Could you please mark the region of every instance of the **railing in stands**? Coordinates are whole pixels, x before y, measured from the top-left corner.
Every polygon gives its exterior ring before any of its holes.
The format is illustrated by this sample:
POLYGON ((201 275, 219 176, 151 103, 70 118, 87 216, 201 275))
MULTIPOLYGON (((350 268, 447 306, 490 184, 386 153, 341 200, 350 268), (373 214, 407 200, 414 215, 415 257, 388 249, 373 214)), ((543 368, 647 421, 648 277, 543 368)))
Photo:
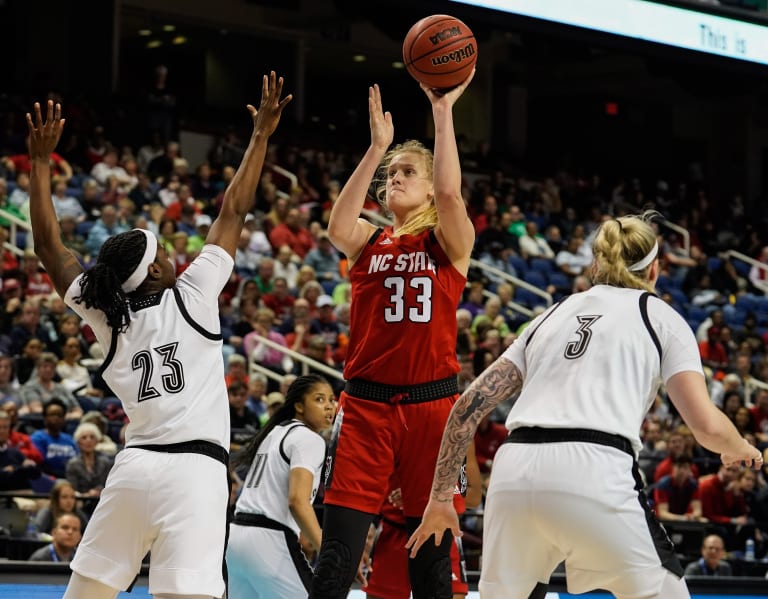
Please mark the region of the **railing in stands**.
MULTIPOLYGON (((29 237, 31 234, 31 224, 0 208, 0 217, 4 218, 10 223, 9 234, 9 240, 3 243, 3 247, 17 255, 22 255, 24 250, 16 245, 17 235, 19 228, 23 229, 29 237)), ((29 243, 27 245, 31 247, 29 243)))
MULTIPOLYGON (((768 274, 768 264, 762 262, 735 250, 729 250, 723 253, 730 260, 735 259, 765 271, 768 274)), ((765 293, 768 293, 768 283, 767 281, 764 289, 760 289, 765 293)), ((768 275, 766 279, 768 281, 768 275)))
MULTIPOLYGON (((516 286, 521 287, 543 298, 548 308, 553 304, 553 298, 551 294, 523 280, 513 276, 505 272, 485 264, 474 259, 470 259, 471 266, 475 267, 499 277, 516 286)), ((515 307, 511 301, 510 303, 511 307, 515 307)))
MULTIPOLYGON (((294 360, 302 364, 301 369, 301 374, 307 374, 310 368, 337 379, 344 380, 343 375, 341 372, 323 363, 317 361, 271 340, 261 336, 257 336, 260 342, 270 348, 278 351, 290 357, 294 360)), ((249 359, 249 373, 257 371, 278 382, 282 382, 284 376, 267 368, 256 362, 249 359)))
POLYGON ((686 256, 690 256, 690 234, 688 230, 683 227, 663 218, 656 221, 660 225, 666 227, 680 234, 682 238, 682 248, 686 256))

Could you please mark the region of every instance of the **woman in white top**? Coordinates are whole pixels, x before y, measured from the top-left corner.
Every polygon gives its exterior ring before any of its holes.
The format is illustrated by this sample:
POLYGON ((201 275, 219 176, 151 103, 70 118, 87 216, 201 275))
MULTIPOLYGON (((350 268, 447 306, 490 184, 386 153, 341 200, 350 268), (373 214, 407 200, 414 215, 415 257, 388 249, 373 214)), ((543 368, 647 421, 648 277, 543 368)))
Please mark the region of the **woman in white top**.
POLYGON ((658 246, 647 215, 605 220, 594 240, 593 288, 565 299, 536 318, 521 336, 471 385, 454 406, 446 426, 424 522, 408 542, 413 556, 433 532, 439 542, 446 527, 460 535, 452 500, 454 482, 479 421, 505 398, 513 403, 506 422, 509 436, 496 455, 486 502, 483 563, 479 589, 483 599, 543 599, 551 573, 564 559, 569 592, 578 594, 602 587, 618 597, 680 599, 690 597, 672 544, 647 505, 636 460, 640 448, 639 427, 662 382, 672 402, 701 445, 721 454, 723 463, 763 464, 760 452, 740 436, 732 424, 709 399, 696 341, 685 320, 652 292, 659 273, 658 246))
POLYGON ((230 528, 227 553, 229 599, 292 598, 307 596, 312 572, 299 543, 299 533, 314 551, 320 550, 321 530, 313 506, 325 457, 325 441, 318 433, 332 424, 335 407, 333 391, 326 379, 319 375, 310 374, 298 377, 288 388, 285 402, 233 460, 234 466, 250 464, 235 509, 235 516, 230 528))

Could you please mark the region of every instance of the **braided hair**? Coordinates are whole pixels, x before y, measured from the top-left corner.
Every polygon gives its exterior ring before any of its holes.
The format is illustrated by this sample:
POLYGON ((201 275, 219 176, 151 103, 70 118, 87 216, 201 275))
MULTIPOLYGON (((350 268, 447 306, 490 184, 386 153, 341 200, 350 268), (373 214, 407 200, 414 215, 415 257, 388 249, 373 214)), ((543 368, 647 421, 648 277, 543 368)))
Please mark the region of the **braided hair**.
POLYGON ((242 450, 232 457, 232 465, 236 468, 243 466, 249 466, 255 457, 259 447, 270 432, 279 424, 294 418, 296 414, 295 405, 303 401, 312 388, 319 384, 328 384, 327 379, 319 374, 311 373, 297 377, 287 390, 285 402, 269 419, 260 430, 253 435, 246 443, 242 450))
POLYGON ((101 247, 95 264, 83 274, 80 282, 81 294, 73 299, 78 303, 84 303, 87 308, 95 308, 104 312, 108 324, 119 332, 124 332, 130 324, 130 318, 128 298, 121 286, 130 276, 139 264, 145 251, 147 242, 145 235, 140 231, 134 230, 115 235, 107 239, 101 247))

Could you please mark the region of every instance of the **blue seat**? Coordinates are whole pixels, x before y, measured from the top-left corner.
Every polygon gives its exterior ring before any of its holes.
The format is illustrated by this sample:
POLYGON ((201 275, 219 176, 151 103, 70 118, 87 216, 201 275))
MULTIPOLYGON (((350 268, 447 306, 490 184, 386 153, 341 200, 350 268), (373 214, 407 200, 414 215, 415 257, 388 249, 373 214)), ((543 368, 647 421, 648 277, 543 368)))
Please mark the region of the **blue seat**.
POLYGON ((529 267, 525 259, 519 256, 513 255, 509 255, 508 260, 509 264, 514 268, 516 272, 518 277, 522 278, 529 269, 529 267))
POLYGON ((746 318, 746 312, 742 310, 736 309, 729 311, 724 311, 724 320, 727 325, 732 328, 736 328, 741 327, 744 325, 746 318))
POLYGON ((689 299, 685 293, 681 290, 674 287, 670 287, 665 290, 669 293, 675 303, 682 307, 689 303, 689 299))
POLYGON ((687 311, 687 316, 688 320, 692 320, 697 321, 700 323, 704 321, 708 316, 709 314, 707 310, 701 307, 690 305, 687 311))
POLYGON ((756 311, 759 304, 757 297, 751 294, 744 294, 737 297, 735 301, 734 305, 737 310, 741 310, 747 312, 756 311))
POLYGON ((541 297, 526 289, 518 287, 515 292, 515 301, 532 309, 537 306, 546 306, 546 301, 541 297))
POLYGON ((552 260, 544 258, 534 258, 536 257, 530 259, 530 266, 531 270, 542 273, 548 275, 556 271, 552 260))
POLYGON ((750 264, 738 259, 733 259, 732 262, 737 273, 745 277, 748 277, 751 266, 750 264))
POLYGON ((713 272, 720 269, 723 263, 722 259, 716 256, 708 257, 707 263, 707 267, 710 272, 713 272))
POLYGON ((95 221, 86 220, 77 224, 76 229, 77 234, 87 238, 90 230, 94 226, 95 221))
POLYGON ((553 272, 549 274, 548 279, 549 284, 554 286, 558 291, 570 291, 572 288, 572 284, 571 280, 568 276, 561 272, 553 272))
POLYGON ((659 275, 656 283, 656 287, 659 292, 663 292, 667 291, 670 287, 670 283, 671 279, 666 275, 659 275))
POLYGON ((542 273, 537 271, 531 270, 526 273, 522 278, 528 283, 537 287, 541 289, 545 289, 547 285, 547 279, 546 275, 542 273))

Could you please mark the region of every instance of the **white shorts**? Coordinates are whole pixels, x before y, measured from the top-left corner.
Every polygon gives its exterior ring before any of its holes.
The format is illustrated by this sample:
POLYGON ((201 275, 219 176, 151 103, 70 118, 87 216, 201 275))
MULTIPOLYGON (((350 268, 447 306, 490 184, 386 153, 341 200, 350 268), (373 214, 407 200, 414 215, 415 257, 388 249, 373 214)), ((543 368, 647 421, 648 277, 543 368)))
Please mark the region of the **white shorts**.
POLYGON ((483 599, 527 599, 538 582, 547 583, 558 564, 565 560, 568 593, 579 594, 600 588, 625 598, 644 596, 659 592, 667 571, 662 563, 670 565, 677 561, 673 556, 674 547, 654 518, 649 525, 646 511, 639 501, 632 470, 634 458, 618 449, 591 443, 562 442, 541 444, 508 443, 501 446, 495 457, 485 507, 482 569, 479 590, 483 599), (651 529, 655 528, 656 542, 651 529))
POLYGON ((294 560, 301 559, 304 563, 298 565, 309 574, 309 566, 304 558, 291 553, 287 543, 285 533, 279 530, 235 524, 230 524, 230 530, 226 556, 228 572, 228 599, 293 599, 307 597, 308 590, 301 578, 294 560))
POLYGON ((150 551, 149 593, 154 594, 162 593, 201 595, 223 597, 225 590, 222 568, 225 546, 226 520, 229 492, 225 465, 208 456, 192 453, 167 453, 127 448, 118 453, 97 506, 71 564, 72 571, 117 589, 125 590, 133 581, 139 572, 143 558, 150 551))

